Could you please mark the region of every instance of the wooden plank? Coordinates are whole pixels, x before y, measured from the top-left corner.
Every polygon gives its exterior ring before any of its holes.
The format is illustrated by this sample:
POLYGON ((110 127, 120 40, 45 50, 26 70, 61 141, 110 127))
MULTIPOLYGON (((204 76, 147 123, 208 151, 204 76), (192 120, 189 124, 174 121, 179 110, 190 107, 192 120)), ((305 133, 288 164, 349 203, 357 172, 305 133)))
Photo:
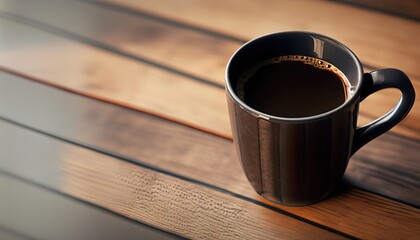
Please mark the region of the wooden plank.
MULTIPOLYGON (((116 216, 94 207, 67 197, 30 184, 29 183, 4 174, 0 174, 0 189, 2 193, 0 196, 0 224, 14 231, 7 231, 7 235, 3 235, 0 227, 0 236, 4 239, 9 239, 8 234, 14 236, 18 239, 69 239, 138 239, 140 237, 144 239, 182 239, 181 237, 158 230, 154 229, 149 226, 126 219, 120 216, 116 216)), ((23 166, 34 165, 31 161, 38 160, 26 158, 26 161, 22 161, 23 166)), ((50 175, 50 181, 57 181, 56 177, 50 175)), ((7 164, 2 158, 2 165, 7 164)), ((37 168, 32 166, 32 170, 37 168)), ((13 148, 20 147, 15 145, 13 148)), ((2 139, 8 139, 3 136, 2 139)))
MULTIPOLYGON (((413 233, 411 223, 416 224, 419 215, 416 209, 354 188, 347 188, 323 202, 310 206, 300 208, 284 207, 264 200, 255 193, 247 181, 233 151, 232 142, 142 113, 103 103, 48 87, 8 74, 0 73, 0 86, 9 86, 0 90, 0 116, 7 117, 12 120, 47 133, 108 152, 142 164, 151 165, 178 175, 187 177, 234 195, 238 194, 243 197, 276 209, 280 209, 357 237, 366 238, 391 238, 413 233)), ((419 142, 412 142, 387 134, 371 144, 369 149, 375 149, 375 155, 368 152, 352 158, 345 179, 350 182, 376 192, 418 205, 419 166, 415 158, 420 150, 419 142), (359 166, 366 168, 361 175, 359 166), (415 177, 407 182, 410 175, 415 177), (391 151, 380 151, 385 148, 391 151), (399 151, 392 152, 392 148, 399 151), (393 147, 388 146, 392 143, 393 147)))
POLYGON ((207 35, 202 33, 164 23, 145 17, 139 17, 102 8, 88 3, 72 1, 60 2, 44 0, 40 1, 0 0, 0 7, 1 11, 11 12, 32 20, 50 25, 85 38, 91 39, 106 45, 150 61, 202 78, 207 79, 220 85, 224 85, 224 68, 231 54, 239 47, 240 43, 232 41, 227 41, 216 36, 207 35))
POLYGON ((0 65, 12 69, 18 70, 45 79, 49 82, 79 91, 89 95, 93 95, 99 98, 105 98, 128 105, 141 108, 168 118, 174 118, 181 122, 185 122, 198 128, 204 128, 227 136, 230 131, 224 91, 176 74, 163 71, 160 69, 100 50, 17 23, 0 18, 0 27, 2 34, 0 41, 0 65))
POLYGON ((420 206, 420 201, 419 197, 420 189, 420 163, 419 159, 420 153, 420 142, 402 138, 395 135, 387 134, 376 141, 372 142, 370 147, 364 147, 353 156, 347 170, 346 179, 354 186, 383 194, 387 196, 394 197, 415 205, 420 206), (378 188, 382 188, 380 191, 378 188))
POLYGON ((420 72, 417 66, 417 61, 420 57, 420 50, 417 46, 420 35, 420 23, 386 14, 371 11, 343 4, 326 1, 288 1, 266 0, 262 3, 258 0, 250 0, 246 1, 234 0, 228 2, 221 0, 189 0, 185 1, 167 0, 160 1, 146 0, 142 1, 128 0, 101 0, 105 2, 112 3, 141 11, 145 11, 189 24, 206 28, 216 31, 246 39, 272 32, 282 31, 299 30, 319 32, 339 40, 353 50, 364 63, 382 68, 387 67, 399 68, 412 77, 420 77, 420 72))
MULTIPOLYGON (((159 23, 143 18, 116 12, 85 3, 73 2, 68 2, 62 5, 54 4, 43 4, 35 3, 29 7, 10 7, 11 3, 3 0, 4 5, 1 9, 20 14, 35 20, 64 30, 68 33, 97 41, 99 46, 104 45, 123 50, 122 54, 132 54, 145 57, 190 74, 217 84, 222 84, 223 78, 224 65, 235 48, 239 47, 240 43, 218 38, 175 26, 159 23), (139 41, 133 42, 139 32, 146 36, 152 30, 160 33, 150 37, 148 42, 159 43, 162 50, 155 51, 153 47, 139 41), (213 64, 214 60, 201 62, 194 60, 198 56, 205 56, 210 59, 219 59, 219 64, 213 64), (93 30, 91 23, 96 21, 98 30, 93 30), (206 66, 216 75, 207 75, 206 66), (113 34, 102 34, 106 30, 110 32, 117 31, 113 34), (74 18, 75 11, 81 17, 74 18), (120 23, 125 26, 121 28, 115 23, 120 23), (166 58, 169 51, 172 58, 166 58)), ((202 87, 198 88, 191 84, 189 94, 193 94, 190 99, 201 98, 193 103, 186 104, 184 99, 176 101, 164 99, 172 96, 171 89, 159 88, 158 84, 169 85, 165 80, 153 78, 159 77, 173 80, 183 78, 170 73, 151 74, 146 74, 147 70, 141 75, 144 79, 137 78, 133 80, 139 73, 131 68, 110 68, 109 65, 121 66, 114 63, 115 59, 104 61, 112 57, 106 57, 99 51, 89 48, 83 47, 83 53, 88 52, 92 55, 100 55, 96 58, 104 59, 100 63, 90 60, 87 64, 85 53, 82 58, 77 58, 81 51, 64 50, 57 46, 58 50, 41 48, 31 49, 36 53, 23 51, 7 51, 9 54, 3 56, 3 60, 0 64, 40 76, 49 81, 60 84, 97 97, 106 98, 154 111, 165 116, 200 127, 227 137, 231 135, 226 112, 227 112, 222 91, 205 92, 202 87), (43 66, 48 62, 41 62, 42 66, 35 65, 36 60, 40 55, 58 63, 64 61, 68 65, 52 66, 43 66), (148 88, 152 81, 156 87, 152 89, 144 88, 142 84, 138 84, 142 89, 132 88, 133 81, 146 81, 148 88), (72 79, 65 82, 60 79, 58 70, 65 71, 67 76, 72 79), (217 103, 220 111, 192 106, 196 102, 213 109, 217 103), (100 74, 91 69, 100 69, 105 66, 112 73, 100 74), (72 75, 71 71, 83 72, 86 76, 72 75), (54 69, 56 76, 44 69, 49 67, 54 69), (147 99, 152 91, 158 99, 147 99), (177 108, 172 107, 167 108, 168 103, 177 104, 177 108), (122 75, 123 79, 114 79, 114 75, 122 75), (102 82, 95 80, 95 83, 86 84, 100 77, 102 82), (70 61, 76 69, 69 69, 70 61), (79 61, 74 63, 73 58, 79 61), (208 97, 211 102, 206 102, 208 97), (177 111, 182 106, 182 111, 177 111)), ((398 91, 385 91, 374 94, 362 104, 361 111, 364 115, 360 119, 360 123, 367 123, 382 115, 394 106, 400 96, 398 91)), ((411 114, 397 127, 393 131, 413 138, 420 139, 420 108, 413 108, 411 114)), ((13 34, 18 34, 20 39, 28 39, 34 35, 38 36, 43 34, 20 27, 18 32, 12 28, 13 34)), ((420 81, 415 80, 415 88, 420 92, 420 81)), ((189 84, 181 84, 182 90, 174 92, 184 92, 189 84)), ((79 47, 63 39, 59 41, 71 45, 75 48, 79 47)), ((2 48, 10 49, 7 41, 2 48)), ((149 66, 141 64, 145 69, 149 66)))
MULTIPOLYGON (((155 171, 137 166, 127 162, 51 138, 44 135, 35 133, 4 122, 0 122, 0 130, 9 137, 1 137, 0 142, 6 149, 0 152, 0 168, 12 174, 102 207, 130 218, 193 239, 301 239, 309 236, 320 239, 345 239, 344 237, 285 215, 217 191, 155 171), (34 165, 29 172, 27 164, 34 165), (26 151, 16 151, 17 147, 26 151)), ((99 227, 105 236, 117 238, 114 234, 105 235, 107 227, 99 227)), ((6 182, 0 177, 1 188, 6 188, 10 182, 6 182)), ((36 194, 42 203, 47 194, 36 194)), ((11 200, 6 202, 5 207, 10 205, 14 195, 5 198, 11 200)), ((16 190, 12 185, 6 189, 10 191, 16 190)), ((33 203, 20 198, 24 203, 33 203)), ((31 192, 25 193, 34 196, 31 192)))
POLYGON ((420 21, 420 1, 416 0, 401 0, 397 1, 391 0, 353 0, 351 1, 346 1, 346 3, 354 4, 358 6, 365 7, 375 10, 385 12, 390 14, 394 14, 401 17, 406 17, 415 20, 420 21))

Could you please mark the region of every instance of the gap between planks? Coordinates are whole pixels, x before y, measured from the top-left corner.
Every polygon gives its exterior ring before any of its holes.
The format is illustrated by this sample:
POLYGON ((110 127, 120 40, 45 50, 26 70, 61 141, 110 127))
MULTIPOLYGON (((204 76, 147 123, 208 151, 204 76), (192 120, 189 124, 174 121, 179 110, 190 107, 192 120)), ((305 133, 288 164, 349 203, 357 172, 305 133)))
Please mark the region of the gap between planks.
MULTIPOLYGON (((297 212, 295 211, 300 212, 301 209, 304 212, 306 212, 310 214, 309 215, 303 214, 306 216, 310 216, 312 217, 316 215, 316 212, 314 212, 310 213, 311 212, 310 207, 308 208, 295 209, 293 208, 286 208, 288 211, 297 212), (306 211, 310 210, 309 211, 309 212, 306 211)), ((317 207, 322 211, 325 210, 329 209, 328 204, 332 204, 330 200, 329 202, 323 203, 317 207), (320 206, 324 206, 320 208, 319 208, 320 206), (326 208, 326 209, 323 208, 327 207, 326 208)), ((348 194, 347 197, 343 195, 342 198, 343 198, 342 201, 344 200, 344 202, 337 201, 339 202, 336 203, 340 205, 345 203, 347 198, 349 198, 348 194)), ((389 201, 381 200, 383 205, 388 205, 391 204, 392 207, 395 203, 393 203, 389 202, 389 204, 386 203, 389 201)), ((348 227, 346 228, 347 230, 345 231, 358 231, 359 228, 355 229, 348 229, 348 227)), ((272 204, 268 202, 263 204, 268 204, 274 207, 279 207, 274 204, 272 204)), ((384 221, 388 218, 385 216, 381 216, 383 217, 379 217, 384 221)), ((95 146, 95 143, 88 143, 88 146, 95 146)), ((332 211, 338 213, 340 212, 340 209, 336 209, 332 211)), ((361 218, 361 216, 358 216, 359 220, 355 222, 359 222, 361 218)), ((82 142, 86 140, 77 140, 78 142, 82 141, 82 142)), ((401 204, 399 208, 404 208, 401 204)), ((386 223, 382 221, 381 225, 386 223)), ((368 207, 368 209, 372 209, 372 207, 368 207)), ((158 162, 162 163, 164 162, 160 161, 158 162)), ((108 149, 109 149, 109 147, 105 148, 108 149)), ((136 161, 135 159, 132 160, 136 161)), ((355 199, 351 200, 354 201, 355 199)), ((51 111, 52 110, 48 111, 51 112, 51 111)), ((378 201, 380 199, 379 197, 378 201)), ((395 219, 395 217, 392 218, 395 219)), ((44 95, 46 94, 41 94, 44 95)), ((129 131, 132 132, 134 131, 129 131)), ((357 212, 356 210, 355 213, 357 212)), ((346 213, 341 213, 344 214, 346 213)), ((353 222, 355 221, 350 221, 353 222)), ((27 81, 26 79, 25 81, 27 81)), ((119 113, 118 115, 120 115, 119 113)), ((67 136, 66 138, 68 138, 67 136)), ((165 168, 167 168, 166 166, 165 168)), ((352 199, 351 197, 350 199, 352 199)), ((280 208, 282 208, 281 206, 280 208)), ((317 209, 316 207, 315 209, 317 209)), ((333 202, 334 204, 334 201, 333 202)), ((313 209, 312 210, 313 212, 313 209)), ((366 235, 366 232, 365 233, 366 235)))

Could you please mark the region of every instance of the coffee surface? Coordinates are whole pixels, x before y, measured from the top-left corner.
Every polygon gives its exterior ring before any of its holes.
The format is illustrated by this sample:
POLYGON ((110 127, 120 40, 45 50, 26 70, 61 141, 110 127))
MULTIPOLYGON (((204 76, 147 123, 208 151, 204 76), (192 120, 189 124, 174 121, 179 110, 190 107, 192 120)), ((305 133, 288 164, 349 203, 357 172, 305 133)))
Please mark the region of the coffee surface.
POLYGON ((351 87, 345 75, 337 68, 331 64, 321 59, 310 57, 293 55, 291 56, 282 56, 266 60, 255 65, 245 71, 241 76, 238 82, 237 89, 238 96, 250 107, 264 113, 280 117, 287 117, 291 118, 312 116, 329 111, 343 104, 349 96, 351 87))

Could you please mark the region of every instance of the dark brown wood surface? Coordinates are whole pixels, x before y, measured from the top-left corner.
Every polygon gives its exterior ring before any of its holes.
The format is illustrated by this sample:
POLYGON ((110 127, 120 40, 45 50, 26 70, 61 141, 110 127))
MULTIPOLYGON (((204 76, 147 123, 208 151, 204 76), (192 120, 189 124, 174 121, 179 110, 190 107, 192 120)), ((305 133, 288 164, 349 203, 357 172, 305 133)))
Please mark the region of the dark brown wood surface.
MULTIPOLYGON (((84 239, 88 236, 92 239, 116 239, 120 238, 129 239, 138 239, 140 235, 148 239, 179 239, 179 237, 162 231, 156 231, 149 226, 120 217, 114 214, 110 214, 102 208, 94 207, 88 205, 83 202, 72 199, 62 190, 61 194, 57 194, 48 189, 48 184, 38 185, 27 179, 5 172, 6 168, 0 169, 0 187, 1 191, 0 200, 0 224, 3 229, 0 229, 0 235, 2 240, 17 239, 84 239), (45 214, 49 212, 53 212, 56 214, 45 214), (101 232, 96 230, 101 228, 101 232), (8 234, 3 234, 2 230, 8 234)), ((7 156, 14 161, 19 159, 14 154, 7 156)), ((9 140, 9 145, 15 136, 11 134, 9 140)), ((48 181, 58 183, 57 179, 52 178, 48 181)), ((1 154, 3 158, 8 153, 3 150, 1 154)), ((22 163, 27 166, 27 159, 25 158, 22 163)), ((42 172, 45 174, 54 174, 50 172, 42 172)), ((2 165, 6 164, 6 161, 1 161, 2 165)))
POLYGON ((420 54, 420 50, 416 47, 417 39, 420 33, 419 22, 344 4, 328 1, 291 1, 264 0, 263 2, 256 0, 243 1, 239 0, 232 0, 226 3, 222 0, 210 1, 206 0, 188 1, 164 0, 160 1, 146 0, 142 1, 128 0, 98 0, 98 4, 106 8, 124 7, 120 11, 128 11, 134 14, 133 9, 140 13, 144 12, 208 30, 239 39, 246 40, 271 32, 293 30, 316 31, 332 37, 342 42, 354 51, 363 63, 379 68, 388 67, 398 68, 406 72, 412 77, 419 77, 416 59, 420 54))
POLYGON ((34 182, 121 214, 131 219, 162 228, 168 231, 180 234, 188 238, 203 239, 280 239, 302 239, 308 234, 321 239, 339 239, 341 236, 299 220, 215 190, 180 179, 158 171, 138 166, 126 161, 71 144, 37 133, 20 128, 9 123, 1 122, 0 130, 11 138, 0 143, 7 148, 1 154, 3 160, 1 167, 11 175, 23 176, 28 181, 34 182), (38 170, 28 172, 18 166, 27 162, 27 155, 37 155, 40 160, 36 162, 38 170), (17 154, 12 150, 16 143, 27 150, 24 154, 17 154), (281 226, 274 223, 286 222, 281 226))
POLYGON ((408 151, 415 153, 420 149, 418 144, 407 144, 406 140, 387 134, 374 145, 380 154, 376 156, 368 155, 367 159, 356 157, 352 159, 345 179, 369 190, 386 195, 388 199, 359 190, 347 185, 343 186, 336 195, 325 201, 313 206, 299 208, 279 206, 266 201, 253 191, 243 174, 237 174, 241 169, 230 141, 143 113, 130 110, 78 96, 35 83, 14 75, 2 73, 0 84, 10 87, 0 92, 0 102, 14 102, 13 107, 2 106, 1 116, 9 116, 6 119, 54 136, 93 148, 147 166, 155 166, 178 176, 182 176, 231 194, 236 194, 252 201, 257 201, 269 208, 273 207, 341 231, 350 235, 360 237, 369 235, 387 237, 390 233, 385 229, 394 229, 395 237, 402 236, 397 230, 406 229, 405 233, 411 235, 411 230, 420 220, 417 215, 418 209, 390 200, 395 197, 397 201, 406 201, 411 205, 418 206, 418 199, 415 191, 419 180, 416 176, 418 169, 416 161, 403 154, 408 151), (390 142, 402 150, 399 152, 393 152, 391 156, 381 153, 381 149, 390 142), (396 169, 392 169, 394 162, 383 164, 381 158, 399 158, 402 164, 398 164, 396 169), (384 185, 394 186, 386 191, 382 190, 384 185), (406 180, 413 170, 413 179, 406 180), (348 211, 349 208, 353 209, 350 216, 348 211), (40 110, 35 106, 44 106, 40 110), (407 223, 407 217, 413 221, 407 223), (402 210, 405 215, 398 215, 402 210), (56 99, 52 103, 49 99, 56 99), (364 172, 359 174, 361 168, 364 172), (380 222, 374 221, 381 218, 380 222), (392 174, 387 178, 383 177, 392 174))
MULTIPOLYGON (((30 51, 19 52, 15 51, 0 57, 7 60, 4 65, 39 76, 49 81, 74 88, 85 93, 108 98, 157 113, 227 137, 231 135, 224 94, 222 88, 224 80, 224 66, 235 49, 241 45, 242 41, 226 39, 209 34, 202 33, 186 28, 151 20, 147 17, 140 15, 124 14, 120 12, 83 2, 69 2, 65 4, 27 4, 31 7, 21 8, 6 7, 2 9, 3 16, 23 24, 6 24, 5 29, 9 29, 23 41, 30 38, 47 38, 55 43, 55 47, 48 46, 47 50, 38 47, 30 51), (115 56, 104 55, 102 50, 112 51, 127 60, 115 61, 115 56), (171 88, 160 88, 158 82, 166 85, 169 79, 186 79, 171 82, 171 88), (40 50, 47 61, 34 63, 34 58, 40 57, 40 50), (95 32, 92 28, 88 23, 94 21, 101 23, 95 32), (65 71, 69 80, 63 81, 60 76, 53 75, 65 71), (154 41, 149 31, 153 32, 160 41, 154 41), (107 81, 106 89, 96 81, 107 81), (84 17, 73 18, 74 11, 84 17), (180 95, 176 96, 168 92, 172 89, 180 95), (94 70, 107 68, 109 73, 94 70), (50 72, 45 69, 59 69, 63 70, 50 72), (206 83, 215 84, 215 87, 207 87, 206 83), (81 49, 77 46, 79 42, 84 43, 81 49), (177 105, 176 109, 168 106, 172 104, 177 105), (189 59, 194 59, 194 64, 189 63, 189 59), (125 86, 136 86, 135 90, 125 86), (115 74, 125 77, 114 78, 115 74), (96 58, 102 58, 100 62, 95 61, 96 58), (163 47, 154 46, 157 42, 163 47), (196 59, 198 55, 206 58, 196 59), (52 68, 51 62, 57 63, 52 68), (153 99, 149 94, 155 94, 153 99), (76 41, 69 41, 68 37, 76 41), (207 107, 201 108, 204 103, 207 107), (121 27, 116 23, 121 23, 121 27), (74 76, 69 75, 78 73, 74 76)), ((395 104, 400 96, 398 91, 387 90, 370 96, 362 105, 361 124, 371 121, 390 110, 395 104)), ((419 108, 413 108, 412 113, 398 126, 391 130, 420 140, 420 127, 417 123, 420 119, 419 108)), ((420 80, 410 75, 414 82, 416 89, 420 89, 420 80)), ((367 67, 365 71, 372 71, 373 67, 367 67)), ((389 51, 389 55, 401 57, 389 51)))
MULTIPOLYGON (((245 41, 261 33, 293 29, 317 31, 334 37, 351 47, 366 65, 366 71, 384 67, 397 67, 408 72, 418 93, 420 88, 420 73, 413 62, 419 54, 415 39, 420 34, 417 22, 345 4, 326 2, 304 2, 325 17, 315 22, 309 18, 302 18, 292 12, 302 6, 302 2, 263 1, 265 4, 207 1, 136 1, 116 0, 96 3, 40 1, 28 2, 2 0, 0 4, 0 144, 0 189, 22 198, 14 189, 24 193, 46 189, 45 195, 64 194, 63 200, 50 200, 72 203, 65 196, 112 213, 116 216, 140 222, 148 229, 157 228, 166 231, 149 233, 200 239, 240 238, 265 239, 340 238, 415 239, 420 237, 420 197, 420 149, 420 114, 417 102, 408 117, 398 126, 361 149, 350 161, 342 186, 327 200, 311 206, 297 208, 281 206, 264 200, 255 193, 245 178, 233 149, 223 86, 224 66, 230 55, 245 41), (280 9, 284 16, 273 14, 280 9), (351 16, 359 16, 355 21, 350 21, 351 16)), ((399 100, 398 91, 388 90, 372 95, 362 105, 360 124, 369 122, 387 111, 399 100)), ((6 218, 0 225, 0 234, 38 238, 55 239, 40 229, 35 230, 6 218)), ((119 223, 106 223, 116 227, 119 223)), ((129 236, 137 234, 132 229, 129 236)), ((73 218, 84 218, 76 214, 73 218)))
POLYGON ((347 1, 339 1, 345 3, 354 4, 355 6, 366 7, 376 11, 392 14, 396 15, 400 17, 403 17, 418 21, 420 20, 420 1, 416 0, 401 0, 397 1, 391 0, 351 0, 347 1))

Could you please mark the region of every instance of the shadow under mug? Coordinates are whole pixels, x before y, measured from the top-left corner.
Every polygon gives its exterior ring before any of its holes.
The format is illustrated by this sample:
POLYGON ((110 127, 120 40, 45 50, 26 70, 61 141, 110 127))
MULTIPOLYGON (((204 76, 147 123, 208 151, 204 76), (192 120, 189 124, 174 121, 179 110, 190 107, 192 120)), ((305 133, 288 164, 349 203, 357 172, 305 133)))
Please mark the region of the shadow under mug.
POLYGON ((228 106, 235 146, 245 174, 255 191, 267 199, 284 205, 295 206, 307 205, 320 201, 330 193, 340 181, 346 169, 350 157, 360 148, 367 143, 390 129, 398 123, 408 114, 415 100, 415 93, 411 82, 403 72, 395 69, 383 69, 364 74, 362 65, 352 51, 338 41, 319 34, 307 32, 281 32, 267 35, 251 40, 238 49, 229 61, 226 71, 226 83, 228 106), (313 116, 297 118, 285 118, 266 114, 250 107, 240 99, 236 93, 237 81, 242 73, 251 66, 267 59, 286 55, 300 55, 319 58, 331 63, 341 70, 347 77, 351 85, 355 87, 355 92, 345 103, 330 111, 313 116), (363 127, 357 128, 357 123, 359 103, 372 93, 385 88, 398 88, 402 94, 401 98, 395 107, 389 112, 380 118, 363 127))

